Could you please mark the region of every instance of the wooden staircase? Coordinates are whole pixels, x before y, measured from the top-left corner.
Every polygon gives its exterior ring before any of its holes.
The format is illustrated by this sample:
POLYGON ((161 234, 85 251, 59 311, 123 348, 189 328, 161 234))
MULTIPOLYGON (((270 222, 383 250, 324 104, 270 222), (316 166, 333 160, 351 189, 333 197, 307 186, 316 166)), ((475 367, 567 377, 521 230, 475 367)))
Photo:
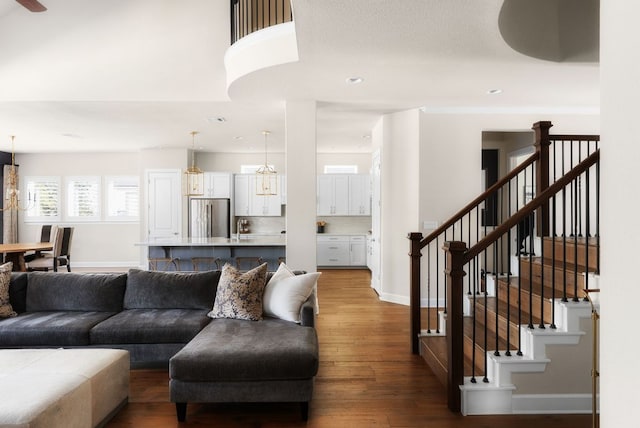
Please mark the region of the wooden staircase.
MULTIPOLYGON (((476 297, 467 295, 470 309, 464 318, 464 375, 467 383, 493 383, 484 360, 494 355, 505 357, 521 357, 523 353, 521 326, 526 328, 554 330, 558 329, 554 307, 556 301, 580 302, 584 301, 585 275, 587 264, 589 272, 597 271, 598 239, 570 238, 543 238, 544 258, 537 256, 513 256, 514 269, 520 276, 504 275, 488 275, 476 297), (549 324, 542 320, 555 320, 549 324)), ((423 332, 420 338, 420 354, 437 377, 446 385, 447 379, 447 343, 445 334, 423 332)), ((584 305, 580 305, 582 316, 587 313, 584 305)), ((584 367, 585 373, 590 372, 590 367, 584 367)), ((444 325, 441 331, 447 331, 444 325)))

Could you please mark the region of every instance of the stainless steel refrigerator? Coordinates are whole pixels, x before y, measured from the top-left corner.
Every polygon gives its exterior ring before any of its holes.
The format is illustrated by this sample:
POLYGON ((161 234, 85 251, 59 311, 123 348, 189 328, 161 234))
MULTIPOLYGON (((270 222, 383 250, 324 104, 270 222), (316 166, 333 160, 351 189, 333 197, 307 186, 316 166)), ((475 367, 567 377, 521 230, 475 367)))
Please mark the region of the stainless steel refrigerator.
POLYGON ((230 199, 206 198, 191 198, 189 202, 189 237, 196 238, 221 237, 230 238, 230 199))

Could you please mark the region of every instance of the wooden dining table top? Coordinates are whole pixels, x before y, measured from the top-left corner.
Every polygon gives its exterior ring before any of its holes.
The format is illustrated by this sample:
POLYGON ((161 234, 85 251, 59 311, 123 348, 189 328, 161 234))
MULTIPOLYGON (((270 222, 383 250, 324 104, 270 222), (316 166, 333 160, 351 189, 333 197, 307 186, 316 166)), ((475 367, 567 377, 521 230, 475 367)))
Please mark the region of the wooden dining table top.
POLYGON ((23 253, 29 251, 43 251, 52 250, 53 247, 51 242, 34 242, 30 243, 14 243, 0 244, 0 253, 23 253))

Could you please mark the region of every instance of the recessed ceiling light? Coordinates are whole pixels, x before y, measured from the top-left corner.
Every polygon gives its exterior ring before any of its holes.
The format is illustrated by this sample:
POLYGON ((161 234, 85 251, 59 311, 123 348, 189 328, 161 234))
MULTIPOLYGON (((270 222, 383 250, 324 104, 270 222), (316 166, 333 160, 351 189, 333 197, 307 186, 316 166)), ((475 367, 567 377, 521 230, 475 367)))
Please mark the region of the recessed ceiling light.
POLYGON ((351 84, 358 84, 363 82, 365 80, 361 77, 355 76, 354 77, 350 77, 346 79, 346 83, 351 84))
POLYGON ((500 94, 502 93, 502 89, 491 89, 487 91, 487 94, 491 95, 495 95, 500 94))
POLYGON ((219 117, 212 117, 205 119, 209 122, 212 123, 216 122, 223 123, 221 122, 226 122, 226 118, 222 116, 217 116, 219 117))
POLYGON ((242 140, 243 138, 243 136, 234 136, 234 138, 233 136, 234 140, 242 140))
POLYGON ((367 134, 366 134, 361 137, 364 139, 370 139, 371 137, 371 135, 367 134))

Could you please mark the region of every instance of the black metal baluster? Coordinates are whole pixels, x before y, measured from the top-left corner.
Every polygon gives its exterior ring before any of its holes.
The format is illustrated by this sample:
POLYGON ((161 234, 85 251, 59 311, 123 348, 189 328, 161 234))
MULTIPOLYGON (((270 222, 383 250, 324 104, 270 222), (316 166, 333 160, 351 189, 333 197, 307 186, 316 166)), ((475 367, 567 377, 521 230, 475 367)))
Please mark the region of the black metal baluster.
POLYGON ((534 328, 532 315, 533 317, 533 264, 534 242, 533 212, 530 214, 529 229, 529 239, 530 237, 529 246, 529 305, 529 320, 528 329, 533 329, 534 328))
MULTIPOLYGON (((430 254, 431 242, 427 246, 427 304, 428 308, 427 321, 427 333, 430 334, 431 332, 431 318, 433 311, 433 307, 431 303, 431 259, 430 254)), ((437 316, 438 309, 436 300, 436 314, 437 316)))
MULTIPOLYGON (((444 296, 444 311, 443 311, 446 315, 447 311, 447 291, 448 283, 447 279, 448 275, 443 275, 444 279, 444 293, 443 298, 444 296)), ((448 267, 447 264, 448 264, 447 259, 446 257, 442 257, 444 258, 444 271, 446 272, 448 267)), ((444 235, 444 242, 447 242, 447 230, 445 230, 444 235)))
MULTIPOLYGON (((439 299, 440 283, 439 279, 440 275, 439 260, 440 249, 439 242, 439 236, 435 239, 436 244, 435 248, 436 258, 436 306, 438 309, 438 315, 439 313, 439 299)), ((440 319, 439 314, 436 319, 436 333, 440 333, 440 319)), ((446 312, 446 304, 444 309, 446 312)))
MULTIPOLYGON (((584 287, 588 292, 589 288, 589 249, 590 227, 590 175, 591 167, 585 173, 585 212, 586 216, 585 223, 585 282, 584 287)), ((586 292, 583 300, 588 301, 586 292)))
MULTIPOLYGON (((544 318, 544 305, 545 301, 544 296, 544 288, 545 284, 544 277, 544 246, 545 248, 544 242, 541 243, 540 266, 540 322, 537 328, 545 329, 544 318)), ((545 222, 547 213, 545 211, 545 203, 540 208, 540 215, 545 222)), ((543 241, 545 237, 541 237, 541 242, 543 241)))
MULTIPOLYGON (((574 295, 572 300, 575 302, 579 301, 578 292, 578 272, 579 268, 578 263, 578 248, 579 242, 577 233, 575 233, 573 237, 574 249, 574 270, 573 274, 574 284, 574 295)), ((575 212, 577 216, 577 198, 573 203, 576 207, 575 208, 575 212)), ((574 180, 576 187, 579 177, 574 180)), ((576 219, 576 225, 577 223, 577 217, 576 219)))
MULTIPOLYGON (((556 269, 556 248, 557 226, 556 193, 554 193, 552 200, 552 232, 549 238, 551 241, 551 290, 552 294, 551 301, 551 320, 550 329, 556 329, 555 318, 556 269)), ((557 145, 554 139, 553 160, 553 181, 556 182, 557 178, 557 162, 556 158, 557 152, 556 153, 557 145)))

